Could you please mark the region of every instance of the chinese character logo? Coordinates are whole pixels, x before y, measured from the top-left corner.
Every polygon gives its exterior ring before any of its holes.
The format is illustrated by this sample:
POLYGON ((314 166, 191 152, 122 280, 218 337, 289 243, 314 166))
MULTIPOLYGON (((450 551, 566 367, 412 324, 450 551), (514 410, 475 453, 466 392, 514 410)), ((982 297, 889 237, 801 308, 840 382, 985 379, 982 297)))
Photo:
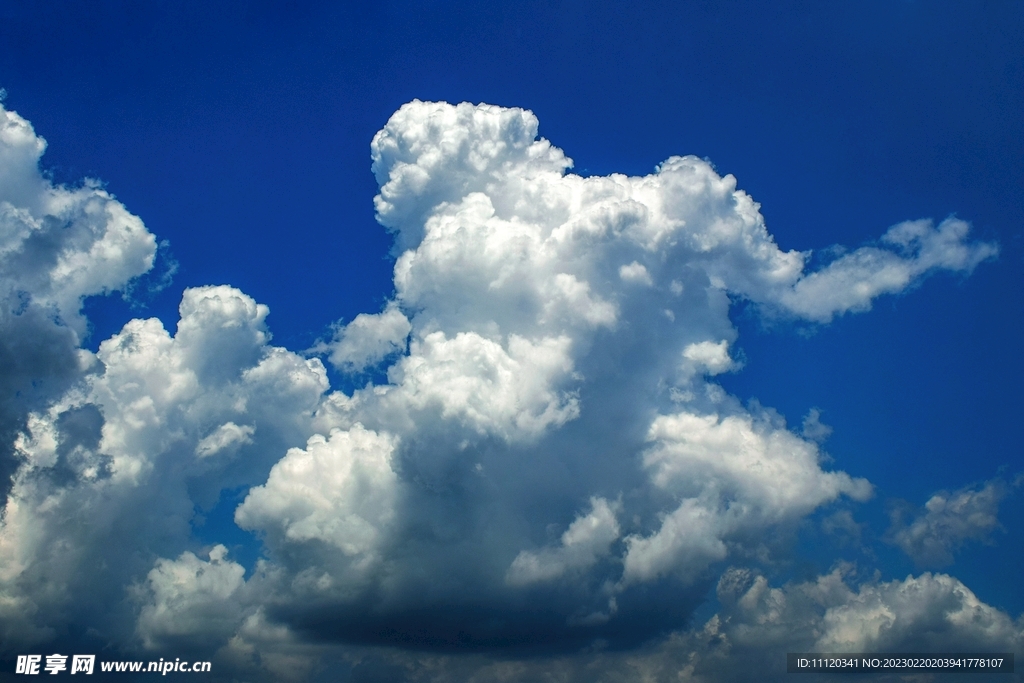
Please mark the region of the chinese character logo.
POLYGON ((73 674, 79 673, 92 674, 93 672, 95 660, 95 655, 74 655, 72 659, 72 665, 70 673, 73 674))
POLYGON ((16 670, 16 674, 39 674, 39 668, 42 657, 41 655, 19 655, 17 659, 16 670))

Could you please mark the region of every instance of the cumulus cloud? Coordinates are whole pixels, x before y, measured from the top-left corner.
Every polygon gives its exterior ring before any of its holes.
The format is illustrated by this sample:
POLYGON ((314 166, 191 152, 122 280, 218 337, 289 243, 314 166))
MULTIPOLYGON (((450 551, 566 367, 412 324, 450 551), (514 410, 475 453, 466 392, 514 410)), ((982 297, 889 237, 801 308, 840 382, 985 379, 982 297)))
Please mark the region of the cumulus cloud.
POLYGON ((232 599, 242 586, 245 570, 241 565, 226 559, 227 547, 218 545, 208 552, 209 561, 202 560, 187 550, 176 560, 160 559, 148 574, 146 586, 139 592, 146 596, 136 625, 145 646, 154 649, 163 645, 181 645, 181 640, 192 641, 193 647, 211 636, 223 638, 232 634, 236 627, 238 603, 232 599))
POLYGON ((655 418, 647 437, 654 444, 643 457, 655 487, 673 492, 682 502, 676 510, 665 516, 660 528, 649 537, 633 536, 627 538, 624 578, 627 582, 654 578, 670 572, 695 577, 711 563, 727 556, 727 541, 769 526, 798 518, 844 494, 858 501, 870 498, 872 487, 865 479, 855 479, 842 472, 823 472, 819 466, 820 456, 814 444, 801 439, 772 420, 770 415, 701 415, 685 412, 655 418))
POLYGON ((263 530, 276 536, 271 543, 320 541, 336 547, 363 566, 371 562, 381 527, 387 525, 392 518, 397 477, 390 463, 395 444, 394 438, 367 430, 357 424, 347 431, 333 430, 328 440, 320 435, 311 436, 305 450, 293 448, 272 469, 266 485, 254 487, 236 511, 235 519, 242 528, 263 530))
POLYGON ((207 457, 230 449, 234 450, 240 445, 252 443, 252 435, 255 430, 253 426, 241 426, 229 421, 215 429, 212 433, 200 440, 195 449, 196 456, 207 457))
POLYGON ((766 578, 748 569, 733 568, 724 572, 716 591, 723 609, 701 628, 679 635, 665 643, 667 649, 683 646, 677 656, 693 648, 688 664, 689 681, 739 680, 759 661, 769 678, 785 679, 785 652, 938 652, 971 651, 1008 652, 1018 648, 1024 637, 1024 623, 981 601, 961 581, 944 574, 923 574, 890 581, 868 580, 855 585, 850 565, 840 565, 829 573, 808 581, 772 587, 766 578))
POLYGON ((735 364, 728 352, 729 340, 722 340, 717 343, 707 341, 691 344, 684 348, 682 356, 691 372, 702 372, 708 375, 717 375, 734 368, 735 364))
POLYGON ((398 307, 392 304, 379 314, 360 314, 350 323, 339 330, 334 341, 330 346, 330 362, 336 366, 353 371, 361 371, 367 367, 378 363, 388 356, 405 350, 406 343, 411 327, 408 320, 398 307))
MULTIPOLYGON (((130 642, 132 618, 125 591, 149 578, 158 605, 145 612, 138 630, 146 642, 156 643, 185 630, 176 610, 189 607, 169 594, 168 582, 199 561, 188 549, 195 510, 214 506, 222 489, 261 483, 285 449, 308 438, 314 411, 327 384, 323 364, 267 345, 266 308, 234 289, 222 286, 191 289, 184 293, 177 333, 172 337, 157 319, 134 320, 101 345, 88 372, 59 400, 29 418, 27 429, 16 441, 21 460, 0 524, 0 589, 7 648, 45 637, 42 629, 63 629, 69 621, 86 621, 99 633, 120 642, 130 642), (172 563, 154 558, 179 557, 172 563)), ((210 577, 238 569, 220 563, 223 556, 217 551, 210 577)))
POLYGON ((89 180, 78 187, 55 186, 38 168, 46 143, 24 118, 0 105, 0 367, 5 368, 0 375, 0 492, 6 494, 15 465, 11 446, 17 432, 24 428, 29 412, 40 409, 66 389, 92 362, 88 354, 78 348, 89 328, 80 312, 84 298, 126 289, 134 278, 151 269, 157 250, 156 240, 143 224, 97 182, 89 180))
MULTIPOLYGON (((398 440, 392 461, 394 517, 385 525, 371 524, 380 553, 389 556, 420 515, 450 532, 459 525, 438 501, 417 491, 442 491, 461 513, 484 521, 459 541, 506 560, 501 573, 480 560, 473 584, 485 602, 508 605, 508 589, 542 584, 586 567, 595 573, 584 603, 615 592, 618 604, 628 604, 635 585, 674 580, 695 590, 712 566, 748 548, 768 527, 787 526, 842 496, 864 501, 872 490, 865 480, 825 470, 816 444, 795 434, 767 411, 749 411, 706 379, 737 367, 729 352, 737 336, 728 315, 730 297, 745 297, 768 308, 819 321, 850 310, 862 310, 880 293, 898 291, 934 268, 968 270, 994 252, 991 246, 967 242, 965 225, 948 221, 935 230, 920 222, 891 229, 879 247, 865 247, 815 273, 805 272, 806 254, 778 249, 750 197, 700 159, 674 156, 647 177, 582 177, 565 172, 572 164, 561 151, 536 136, 537 120, 528 112, 495 107, 414 102, 399 110, 372 142, 373 168, 382 189, 375 202, 381 223, 396 233, 395 295, 380 315, 358 317, 337 336, 330 359, 342 371, 362 371, 373 359, 388 362, 386 382, 327 397, 318 415, 318 430, 362 428, 398 440), (499 459, 517 458, 526 448, 543 468, 586 461, 588 443, 558 452, 559 433, 577 423, 596 440, 609 409, 624 415, 625 451, 642 454, 642 466, 626 475, 651 496, 624 506, 636 521, 627 532, 598 508, 574 520, 564 518, 562 541, 536 550, 529 529, 554 523, 542 510, 554 510, 565 491, 548 491, 533 514, 522 513, 522 498, 479 499, 473 491, 491 476, 499 459), (519 531, 494 523, 489 508, 502 505, 517 511, 519 531), (895 268, 911 274, 895 285, 865 287, 862 280, 883 279, 895 268), (644 364, 627 377, 617 371, 641 358, 644 364)), ((259 529, 286 528, 278 547, 302 541, 296 526, 310 504, 307 494, 268 481, 276 505, 260 515, 259 529)), ((384 584, 398 596, 417 573, 400 563, 390 563, 384 584)), ((573 491, 601 501, 623 494, 613 479, 592 482, 596 489, 573 491)), ((447 565, 428 544, 420 550, 419 562, 440 568, 447 565)), ((311 467, 326 477, 326 460, 310 459, 311 467)), ((506 464, 501 474, 514 479, 523 474, 506 464)), ((239 511, 239 520, 249 519, 249 501, 239 511)), ((337 580, 328 562, 322 570, 337 580)))
POLYGON ((356 396, 357 415, 380 415, 398 429, 415 429, 415 415, 423 415, 432 409, 439 411, 442 419, 452 419, 480 433, 488 433, 511 439, 534 437, 551 425, 558 425, 578 415, 578 405, 574 393, 557 389, 557 382, 571 376, 572 364, 569 354, 570 341, 567 337, 543 338, 535 341, 510 333, 505 345, 472 332, 462 332, 449 339, 441 330, 413 340, 409 354, 388 370, 389 385, 359 392, 356 396))
POLYGON ((147 231, 139 218, 131 214, 95 181, 86 181, 80 189, 55 186, 40 173, 39 161, 45 149, 46 142, 36 135, 30 124, 16 113, 0 107, 0 230, 4 296, 11 314, 21 312, 11 299, 52 311, 58 319, 80 334, 84 332, 86 321, 80 314, 82 299, 90 295, 106 293, 125 286, 130 279, 147 271, 152 265, 156 249, 156 238, 147 231))
POLYGON ((647 286, 651 286, 653 282, 645 266, 635 261, 629 264, 619 267, 619 276, 623 281, 647 286))
POLYGON ((1001 481, 987 482, 983 487, 967 487, 951 493, 944 491, 934 494, 925 504, 923 509, 913 510, 904 505, 897 505, 891 512, 892 524, 888 532, 888 540, 900 548, 918 564, 924 566, 944 566, 952 563, 956 552, 968 541, 988 542, 993 531, 1000 528, 998 517, 999 502, 1008 494, 1008 487, 1001 481))
POLYGON ((592 566, 599 558, 608 554, 612 543, 619 538, 620 530, 613 504, 602 498, 595 497, 591 501, 591 511, 586 515, 577 517, 562 536, 558 546, 535 551, 522 550, 513 561, 506 576, 508 582, 515 585, 523 585, 554 580, 573 570, 585 570, 592 566))
MULTIPOLYGON (((728 638, 812 615, 822 633, 845 637, 843 609, 894 603, 900 588, 878 582, 854 591, 838 576, 818 580, 828 586, 768 588, 766 579, 727 574, 719 590, 728 615, 699 633, 685 630, 688 619, 726 564, 773 560, 774 547, 763 540, 841 499, 866 501, 873 489, 865 479, 829 469, 817 444, 825 432, 813 412, 798 435, 775 413, 729 396, 713 377, 740 368, 729 304, 745 298, 764 311, 823 323, 846 312, 866 310, 878 295, 903 291, 936 270, 968 272, 997 249, 968 239, 964 221, 905 223, 815 272, 807 272, 808 253, 779 249, 752 199, 700 158, 672 156, 648 176, 577 177, 563 151, 538 136, 538 119, 521 109, 417 102, 403 106, 371 141, 378 221, 395 235, 394 294, 379 313, 357 315, 320 349, 339 372, 373 380, 348 393, 330 390, 322 362, 270 345, 267 308, 229 285, 186 289, 174 335, 157 320, 132 320, 91 354, 75 351, 73 380, 30 411, 10 441, 21 459, 0 527, 0 624, 22 640, 44 641, 53 628, 88 622, 107 639, 154 648, 201 643, 246 676, 279 678, 325 652, 327 642, 487 651, 511 647, 568 652, 598 642, 627 647, 672 630, 683 643, 728 638), (221 546, 202 552, 190 534, 195 515, 238 487, 248 491, 233 520, 261 540, 263 553, 249 577, 221 546)), ((108 213, 80 258, 61 250, 30 301, 59 314, 69 350, 78 346, 81 296, 106 291, 149 264, 145 229, 100 189, 78 189, 108 213)), ((923 576, 915 584, 977 610, 955 578, 923 576)), ((984 618, 1004 628, 990 607, 984 618)))

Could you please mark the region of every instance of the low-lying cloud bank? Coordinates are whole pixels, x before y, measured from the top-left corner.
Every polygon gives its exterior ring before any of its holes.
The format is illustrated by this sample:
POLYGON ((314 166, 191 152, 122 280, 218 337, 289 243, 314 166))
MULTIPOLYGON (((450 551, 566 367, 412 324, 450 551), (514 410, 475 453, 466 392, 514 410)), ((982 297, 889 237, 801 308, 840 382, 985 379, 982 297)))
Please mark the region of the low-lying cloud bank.
MULTIPOLYGON (((827 467, 819 443, 828 434, 815 412, 800 434, 769 409, 742 405, 713 379, 739 369, 729 302, 743 298, 766 314, 822 323, 910 287, 938 270, 967 273, 998 250, 968 238, 968 223, 912 221, 892 227, 879 239, 808 273, 809 253, 779 250, 752 199, 700 158, 672 156, 647 177, 579 177, 562 151, 537 135, 537 119, 526 110, 415 101, 401 108, 371 142, 378 220, 395 235, 394 294, 379 313, 361 314, 322 345, 323 355, 343 374, 385 370, 387 380, 346 393, 331 390, 323 362, 270 344, 266 307, 229 285, 187 289, 173 335, 158 319, 130 321, 94 354, 81 348, 83 298, 124 288, 152 266, 157 243, 141 222, 94 182, 75 189, 53 186, 37 169, 44 143, 16 113, 0 109, 0 347, 5 369, 0 419, 11 481, 0 529, 0 634, 7 656, 87 635, 122 652, 188 652, 214 658, 221 675, 276 679, 316 677, 330 661, 363 676, 436 680, 661 680, 682 671, 692 680, 741 680, 749 667, 788 649, 946 647, 1011 650, 1021 643, 1021 623, 981 602, 954 577, 926 574, 901 581, 852 583, 849 566, 808 582, 772 588, 757 569, 782 558, 772 539, 837 501, 870 499, 870 482, 827 467), (192 537, 193 516, 239 486, 249 490, 233 519, 262 542, 262 559, 247 572, 222 545, 202 548, 192 537), (690 625, 692 613, 717 583, 721 612, 702 625, 690 625)), ((983 536, 994 525, 993 495, 985 489, 958 494, 892 532, 895 543, 916 557, 941 559, 962 540, 983 536), (977 510, 973 521, 935 542, 956 506, 977 510)))

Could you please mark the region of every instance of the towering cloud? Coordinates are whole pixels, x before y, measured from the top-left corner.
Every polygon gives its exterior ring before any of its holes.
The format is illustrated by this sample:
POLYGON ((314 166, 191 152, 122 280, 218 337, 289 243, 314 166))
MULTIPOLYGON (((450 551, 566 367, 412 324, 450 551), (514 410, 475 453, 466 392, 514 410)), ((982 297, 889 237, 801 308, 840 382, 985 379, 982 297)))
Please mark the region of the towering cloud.
MULTIPOLYGON (((375 202, 380 222, 396 234, 395 295, 379 315, 361 315, 339 331, 331 359, 341 371, 361 370, 374 360, 386 361, 387 382, 326 398, 318 429, 364 430, 397 445, 388 463, 395 474, 377 496, 395 505, 386 525, 371 524, 378 570, 343 589, 348 570, 315 544, 360 547, 361 530, 346 538, 301 535, 295 506, 310 506, 312 481, 364 461, 354 453, 337 462, 292 452, 306 485, 285 487, 273 477, 238 509, 239 523, 266 532, 276 558, 303 557, 290 571, 307 572, 312 561, 344 611, 373 599, 380 624, 357 633, 337 619, 340 637, 379 639, 379 634, 420 628, 412 614, 437 610, 483 646, 529 636, 482 626, 497 611, 513 613, 542 594, 554 596, 524 630, 569 642, 615 632, 652 591, 697 599, 717 562, 755 554, 764 530, 792 524, 843 495, 862 501, 872 494, 867 481, 822 468, 819 446, 795 434, 771 411, 745 409, 709 378, 739 367, 729 354, 737 335, 728 317, 731 298, 747 298, 770 312, 824 322, 847 311, 866 310, 878 294, 900 291, 936 268, 968 271, 996 251, 992 245, 966 242, 967 224, 950 218, 937 227, 923 220, 893 227, 877 246, 858 249, 809 274, 806 254, 778 249, 752 199, 698 158, 673 156, 648 177, 580 177, 567 172, 572 162, 548 141, 537 138, 537 120, 527 111, 494 107, 413 102, 396 113, 372 143, 373 169, 382 189, 375 202)), ((317 615, 312 621, 329 631, 331 619, 317 615)), ((366 521, 356 511, 333 514, 366 521)))
MULTIPOLYGON (((908 222, 889 229, 877 246, 861 247, 810 273, 807 253, 778 249, 751 197, 696 157, 671 157, 646 177, 574 175, 563 151, 537 136, 538 120, 526 110, 415 101, 401 108, 371 142, 378 220, 395 235, 394 294, 379 313, 360 314, 323 346, 329 361, 342 373, 380 378, 348 394, 330 390, 322 363, 270 345, 266 308, 228 285, 185 290, 174 335, 157 320, 132 320, 92 356, 76 350, 81 296, 110 289, 151 264, 153 239, 122 210, 119 237, 97 237, 80 258, 59 250, 50 277, 28 303, 58 312, 67 347, 83 372, 59 397, 32 408, 13 443, 21 459, 0 531, 3 625, 39 643, 73 622, 87 622, 123 648, 203 647, 227 667, 281 676, 288 663, 324 654, 328 643, 364 646, 396 645, 435 651, 566 653, 598 641, 628 648, 672 629, 692 649, 701 638, 734 637, 787 622, 816 589, 805 584, 772 590, 752 569, 723 569, 772 561, 779 549, 763 539, 842 498, 863 502, 873 494, 870 482, 825 466, 816 412, 800 436, 770 409, 745 406, 713 378, 740 369, 729 303, 747 299, 767 314, 821 322, 869 307, 876 296, 902 291, 938 269, 968 272, 997 249, 968 239, 966 222, 908 222), (201 548, 189 535, 195 509, 210 508, 224 489, 248 487, 234 521, 262 542, 263 558, 248 572, 221 546, 201 548), (716 579, 728 618, 698 632, 681 630, 716 579), (90 260, 137 253, 136 266, 90 270, 90 260)), ((813 609, 826 634, 845 637, 861 606, 896 601, 904 588, 882 582, 851 589, 838 574, 827 576, 813 609)), ((1006 628, 1005 615, 982 605, 951 577, 925 575, 905 583, 927 585, 935 596, 956 594, 1006 628)), ((94 187, 79 191, 114 202, 94 187)))

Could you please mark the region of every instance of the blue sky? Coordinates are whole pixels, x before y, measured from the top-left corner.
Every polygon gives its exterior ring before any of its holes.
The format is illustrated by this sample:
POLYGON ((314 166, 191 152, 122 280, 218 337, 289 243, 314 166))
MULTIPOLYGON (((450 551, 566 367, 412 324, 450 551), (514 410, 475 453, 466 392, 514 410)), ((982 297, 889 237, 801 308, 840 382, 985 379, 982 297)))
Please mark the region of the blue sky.
MULTIPOLYGON (((1024 328, 1024 9, 1019 3, 397 3, 161 3, 102 2, 55 7, 16 2, 0 8, 0 84, 4 105, 47 141, 37 192, 82 207, 100 195, 143 221, 116 263, 97 266, 77 285, 36 281, 28 256, 3 261, 5 360, 2 471, 13 474, 3 532, 18 566, 1 575, 3 595, 36 611, 0 613, 1 633, 35 633, 2 656, 90 644, 89 629, 121 653, 202 653, 224 677, 317 679, 328 671, 356 680, 497 677, 526 681, 556 670, 568 680, 630 680, 628 656, 666 678, 698 652, 693 681, 743 678, 739 662, 762 651, 721 625, 743 656, 719 661, 699 635, 708 623, 756 623, 760 581, 788 598, 791 639, 766 653, 843 641, 873 648, 950 648, 900 595, 973 593, 999 637, 952 631, 951 639, 991 650, 1024 643, 1022 443, 1020 338, 1024 328), (502 224, 490 249, 517 225, 545 225, 544 199, 518 200, 519 178, 561 170, 515 157, 518 114, 402 106, 412 101, 498 105, 533 112, 540 136, 571 159, 580 185, 550 179, 549 198, 600 186, 605 175, 676 177, 669 157, 693 155, 678 178, 727 176, 757 204, 766 230, 720 248, 676 253, 675 241, 580 243, 573 252, 511 251, 494 268, 524 253, 522 300, 454 271, 485 263, 486 250, 455 258, 456 232, 420 242, 425 225, 490 226, 469 190, 486 195, 502 224), (776 508, 758 498, 784 482, 753 483, 701 459, 702 430, 684 416, 716 416, 748 439, 815 456, 792 466, 817 484, 776 508), (161 361, 118 361, 100 347, 130 320, 156 317, 173 336, 184 291, 197 292, 192 331, 161 361), (485 172, 462 159, 434 168, 407 149, 426 120, 484 150, 505 143, 485 172), (898 616, 876 639, 816 641, 791 624, 818 625, 874 599, 898 616), (906 268, 906 280, 840 304, 800 287, 798 273, 828 272, 826 292, 859 291, 841 267, 844 254, 865 264, 858 278, 906 268), (513 387, 510 408, 476 384, 464 406, 451 397, 476 375, 457 361, 475 353, 538 383, 513 387), (336 486, 313 513, 298 509, 285 455, 336 486), (66 579, 105 556, 103 526, 121 530, 125 569, 114 578, 66 579), (54 491, 97 515, 76 532, 39 507, 54 491), (161 403, 166 380, 138 378, 174 357, 193 403, 161 403), (839 576, 856 599, 799 607, 811 584, 839 576), (882 239, 891 225, 930 219, 910 247, 882 239), (41 543, 72 537, 87 539, 63 561, 45 554, 41 543), (163 581, 177 570, 196 578, 192 593, 173 593, 163 581), (427 190, 396 181, 405 163, 424 169, 427 190), (321 594, 297 588, 311 571, 338 582, 321 594), (156 402, 151 431, 131 432, 145 400, 156 402), (791 253, 806 253, 789 280, 771 273, 791 253), (116 605, 103 615, 75 594, 85 589, 116 605), (684 541, 654 558, 675 518, 684 541), (292 369, 262 386, 272 355, 292 369), (129 524, 134 504, 149 499, 155 512, 129 524), (800 427, 813 408, 831 434, 800 427), (680 296, 669 333, 660 308, 680 296), (770 269, 750 244, 774 244, 770 269), (567 577, 586 589, 554 599, 567 577), (208 629, 203 605, 228 616, 208 629), (104 471, 123 488, 100 495, 104 471), (229 400, 245 407, 207 423, 229 400), (75 347, 98 353, 103 365, 88 365, 75 347), (958 220, 970 233, 938 240, 958 220), (230 382, 209 368, 238 368, 230 382), (130 287, 131 297, 94 295, 130 287), (392 398, 372 399, 369 381, 392 398), (718 386, 726 399, 700 398, 718 386)), ((11 253, 58 259, 90 244, 91 227, 73 237, 25 238, 11 253)), ((680 209, 696 236, 737 214, 714 203, 711 188, 680 209)), ((53 214, 70 227, 88 222, 17 189, 12 179, 2 200, 42 221, 53 214)), ((636 185, 613 211, 644 203, 644 226, 680 193, 666 184, 655 202, 636 185)), ((132 331, 137 349, 164 349, 157 331, 132 331)), ((35 172, 12 154, 0 182, 35 172)), ((565 225, 594 220, 583 199, 565 225)))

